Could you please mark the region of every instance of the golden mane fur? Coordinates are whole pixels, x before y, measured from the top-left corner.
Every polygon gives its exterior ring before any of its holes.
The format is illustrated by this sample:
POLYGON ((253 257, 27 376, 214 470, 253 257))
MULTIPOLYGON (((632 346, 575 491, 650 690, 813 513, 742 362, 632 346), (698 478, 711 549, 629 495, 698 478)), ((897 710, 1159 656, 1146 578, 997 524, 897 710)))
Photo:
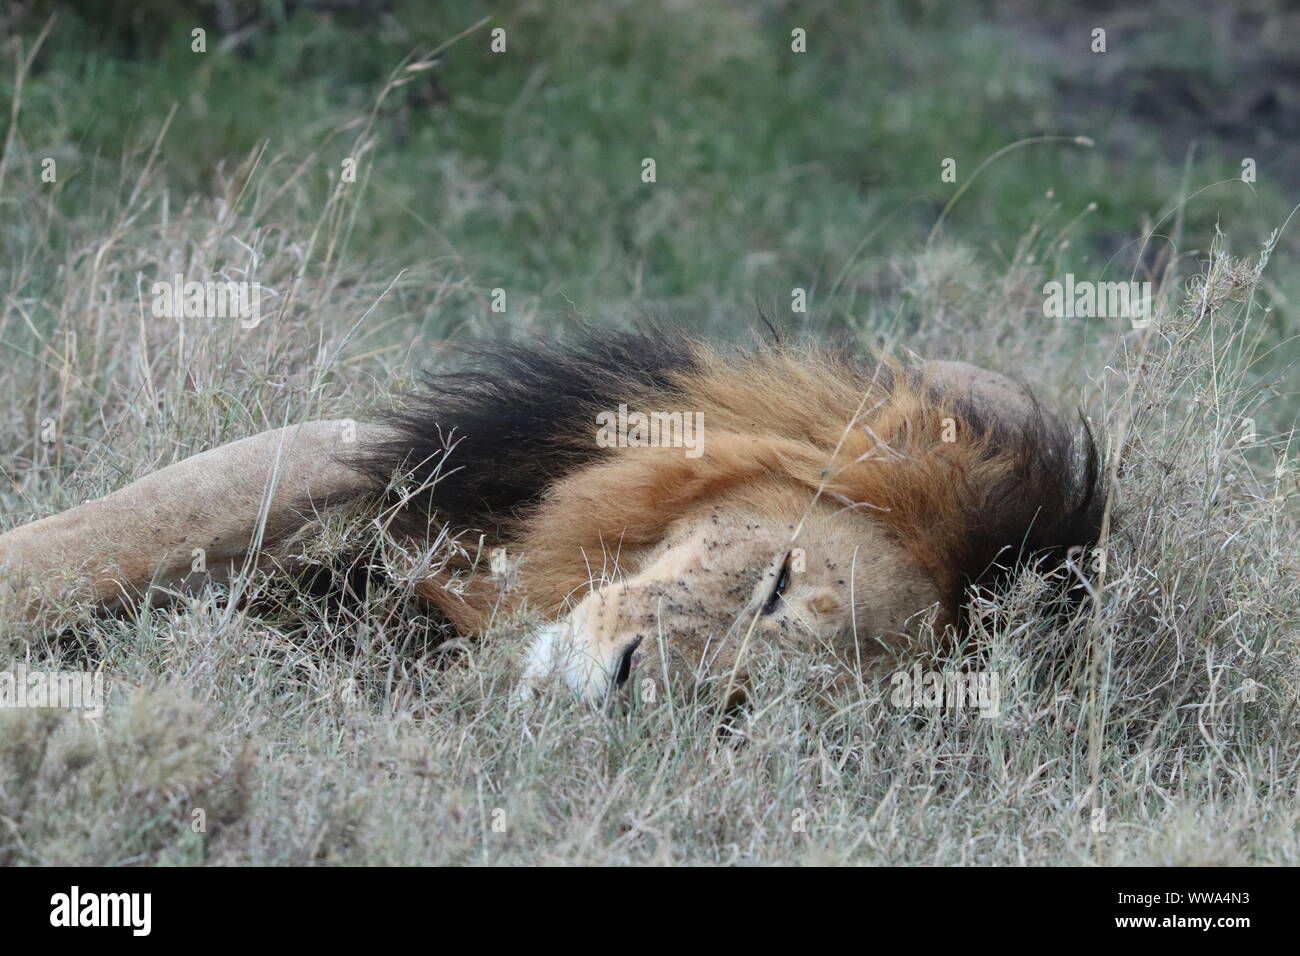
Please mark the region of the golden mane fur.
MULTIPOLYGON (((487 543, 523 557, 522 584, 505 606, 524 600, 534 609, 553 616, 586 592, 614 553, 628 561, 660 541, 670 526, 701 503, 749 484, 780 483, 805 489, 810 503, 819 500, 875 515, 944 597, 943 620, 958 624, 964 589, 995 576, 1023 555, 1091 543, 1097 512, 1096 463, 1090 440, 1079 447, 1061 423, 1043 414, 1027 394, 1011 395, 1002 409, 896 360, 858 362, 819 347, 768 347, 732 355, 692 341, 665 361, 661 378, 636 374, 611 382, 614 392, 574 402, 576 412, 548 423, 555 431, 532 463, 550 479, 532 498, 495 506, 461 531, 487 534, 487 543), (692 459, 676 448, 595 448, 594 408, 622 403, 639 410, 702 412, 707 436, 704 455, 692 459)), ((421 592, 463 631, 480 631, 502 607, 502 596, 482 561, 450 590, 446 576, 424 584, 421 592)), ((401 464, 411 466, 409 438, 386 446, 379 468, 397 466, 394 451, 406 452, 401 464)), ((562 363, 569 371, 603 359, 580 352, 562 363)), ((448 464, 457 464, 455 438, 447 429, 448 464)), ((440 518, 436 493, 421 520, 440 518)), ((644 340, 642 348, 665 347, 658 337, 644 340)), ((490 388, 468 397, 489 402, 490 388)), ((417 411, 405 427, 422 427, 417 411)))

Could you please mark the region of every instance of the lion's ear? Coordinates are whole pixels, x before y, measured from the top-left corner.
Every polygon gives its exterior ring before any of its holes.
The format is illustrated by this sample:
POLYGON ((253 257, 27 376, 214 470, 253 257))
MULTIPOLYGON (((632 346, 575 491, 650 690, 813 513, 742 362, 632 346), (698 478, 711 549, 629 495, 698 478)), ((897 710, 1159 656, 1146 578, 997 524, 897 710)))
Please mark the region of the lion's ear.
POLYGON ((922 379, 931 385, 1008 426, 1024 426, 1030 424, 1040 412, 1026 386, 1002 375, 964 362, 940 360, 926 361, 921 367, 922 379))
POLYGON ((368 490, 372 482, 347 464, 360 442, 382 438, 374 429, 348 420, 315 422, 272 430, 199 454, 145 476, 114 493, 0 535, 0 564, 5 582, 27 590, 33 612, 45 597, 61 596, 93 600, 105 606, 119 605, 146 594, 154 586, 170 588, 227 576, 256 551, 299 529, 316 507, 368 490))

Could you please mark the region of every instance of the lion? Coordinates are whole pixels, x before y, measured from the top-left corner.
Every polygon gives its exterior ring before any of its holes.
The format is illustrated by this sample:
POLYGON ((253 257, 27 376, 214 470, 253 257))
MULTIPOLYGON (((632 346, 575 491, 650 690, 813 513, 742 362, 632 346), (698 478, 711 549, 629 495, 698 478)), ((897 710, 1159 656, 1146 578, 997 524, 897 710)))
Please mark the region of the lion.
POLYGON ((830 655, 834 667, 863 678, 877 662, 905 655, 923 635, 947 642, 966 632, 970 598, 1030 563, 1069 586, 1071 556, 1099 541, 1105 497, 1095 440, 1084 422, 1075 428, 1042 407, 1026 385, 962 362, 859 358, 846 349, 803 343, 724 348, 663 330, 646 333, 588 333, 567 346, 478 346, 459 371, 434 377, 404 407, 371 423, 317 421, 271 430, 177 462, 108 495, 0 535, 0 563, 31 614, 57 593, 111 609, 230 579, 263 555, 275 557, 328 507, 384 516, 384 532, 415 554, 435 540, 463 542, 458 558, 421 577, 413 592, 467 638, 482 637, 504 616, 522 610, 542 619, 522 652, 521 696, 558 677, 579 698, 599 702, 623 692, 633 676, 727 676, 726 693, 744 699, 749 655, 797 648, 830 655), (518 568, 510 588, 493 564, 518 568))

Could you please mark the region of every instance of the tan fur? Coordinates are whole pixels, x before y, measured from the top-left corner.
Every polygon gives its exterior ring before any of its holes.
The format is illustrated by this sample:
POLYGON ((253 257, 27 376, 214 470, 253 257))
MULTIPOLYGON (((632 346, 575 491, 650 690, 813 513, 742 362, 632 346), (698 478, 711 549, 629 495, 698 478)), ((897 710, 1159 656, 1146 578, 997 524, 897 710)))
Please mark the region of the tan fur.
POLYGON ((5 581, 28 592, 33 609, 47 598, 85 599, 110 607, 141 597, 152 588, 173 589, 210 579, 221 580, 238 570, 252 547, 270 545, 299 528, 316 507, 359 486, 359 479, 342 462, 349 449, 377 433, 348 421, 324 421, 272 430, 208 451, 154 472, 109 495, 0 535, 0 565, 5 581), (197 549, 208 569, 202 574, 190 575, 197 549))
MULTIPOLYGON (((927 615, 941 634, 957 610, 942 599, 955 585, 947 556, 963 531, 962 512, 978 505, 978 493, 1006 471, 1009 461, 992 454, 955 409, 950 397, 968 392, 1005 420, 1017 420, 1032 411, 1021 390, 1007 379, 958 363, 935 363, 914 383, 895 365, 892 385, 860 390, 842 368, 821 355, 777 353, 737 363, 712 356, 678 383, 675 407, 704 413, 707 452, 694 460, 673 448, 625 448, 555 484, 539 509, 521 527, 516 546, 524 556, 524 595, 548 617, 568 612, 570 622, 558 652, 585 662, 568 668, 575 690, 592 696, 603 692, 622 654, 634 646, 638 675, 658 670, 662 651, 648 648, 667 631, 669 654, 692 671, 734 667, 739 646, 757 647, 768 641, 850 639, 836 649, 841 658, 858 662, 899 648, 927 615), (805 566, 775 615, 757 615, 783 557, 793 548, 802 548, 805 566), (749 581, 757 567, 767 572, 739 594, 735 584, 749 581), (943 442, 946 424, 957 440, 943 442)), ((641 410, 658 409, 648 394, 641 410)))

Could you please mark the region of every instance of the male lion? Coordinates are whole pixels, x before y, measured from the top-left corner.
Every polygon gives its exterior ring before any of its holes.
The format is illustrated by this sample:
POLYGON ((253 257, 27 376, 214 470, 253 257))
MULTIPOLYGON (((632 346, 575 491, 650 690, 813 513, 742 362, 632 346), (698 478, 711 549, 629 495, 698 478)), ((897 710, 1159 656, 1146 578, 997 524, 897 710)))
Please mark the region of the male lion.
POLYGON ((555 671, 583 698, 602 699, 638 673, 742 674, 747 648, 829 647, 842 667, 856 669, 905 649, 922 628, 939 636, 961 632, 969 590, 993 584, 1025 560, 1059 569, 1071 549, 1096 543, 1102 507, 1097 453, 1086 428, 1076 435, 1015 382, 962 363, 866 361, 814 346, 768 346, 728 352, 660 331, 652 334, 592 334, 569 348, 489 347, 475 351, 463 371, 431 379, 426 393, 381 423, 315 422, 265 432, 173 464, 105 497, 0 535, 0 561, 35 610, 52 590, 83 595, 106 607, 232 575, 254 554, 274 554, 326 504, 386 514, 386 531, 414 551, 446 527, 466 542, 465 557, 422 579, 415 590, 465 635, 481 634, 498 614, 524 607, 545 616, 525 655, 524 689, 555 671), (482 555, 497 547, 519 562, 517 586, 504 590, 482 555), (206 556, 204 574, 191 571, 196 548, 206 556))

